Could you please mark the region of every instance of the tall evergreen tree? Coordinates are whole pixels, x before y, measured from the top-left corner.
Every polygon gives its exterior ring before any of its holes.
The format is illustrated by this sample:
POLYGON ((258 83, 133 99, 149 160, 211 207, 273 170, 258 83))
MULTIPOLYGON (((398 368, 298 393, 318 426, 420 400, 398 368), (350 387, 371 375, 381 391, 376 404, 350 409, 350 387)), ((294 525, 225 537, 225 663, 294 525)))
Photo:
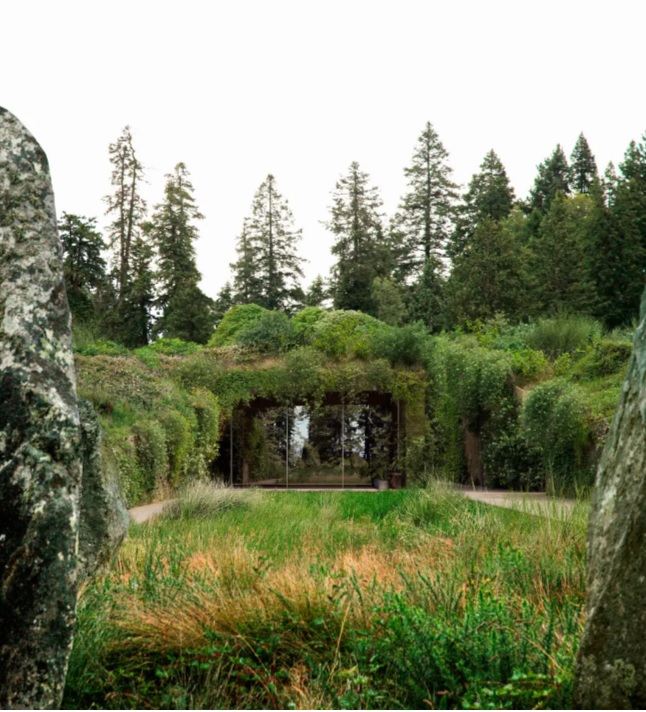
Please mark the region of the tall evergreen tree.
POLYGON ((646 134, 640 142, 631 142, 619 167, 619 176, 609 198, 610 228, 609 238, 614 244, 608 247, 612 252, 607 253, 608 261, 605 272, 604 286, 599 287, 601 293, 606 295, 605 301, 606 307, 604 318, 609 325, 629 323, 638 316, 641 295, 644 288, 646 269, 646 134), (616 268, 611 270, 613 263, 616 268))
POLYGON ((508 216, 515 202, 515 195, 504 167, 495 152, 491 150, 486 155, 480 167, 479 172, 474 175, 464 196, 462 204, 458 207, 456 225, 448 252, 454 258, 463 253, 471 239, 477 226, 485 220, 500 221, 508 216))
POLYGON ((118 297, 119 303, 123 302, 128 282, 133 243, 140 234, 140 228, 146 212, 146 205, 139 193, 140 184, 143 180, 143 167, 136 155, 129 126, 126 126, 118 140, 109 146, 110 161, 113 167, 111 180, 115 193, 104 198, 107 204, 106 214, 114 218, 108 229, 109 245, 114 255, 118 297))
POLYGON ((549 209, 551 203, 558 193, 566 195, 570 193, 570 171, 565 153, 559 143, 550 157, 541 163, 538 167, 538 174, 535 180, 533 188, 530 192, 529 205, 530 211, 535 209, 541 214, 545 214, 549 209))
POLYGON ((64 269, 68 299, 73 316, 77 319, 88 320, 94 316, 94 293, 106 282, 106 263, 102 256, 105 245, 103 238, 96 228, 96 219, 63 212, 58 227, 63 249, 64 269))
POLYGON ((339 180, 333 193, 333 204, 331 208, 331 217, 326 226, 336 237, 331 252, 338 258, 332 269, 331 285, 336 309, 354 309, 374 315, 374 305, 372 299, 372 285, 375 277, 386 276, 389 271, 389 250, 384 234, 381 209, 382 203, 376 187, 369 185, 369 175, 361 170, 357 161, 350 165, 348 174, 339 180))
POLYGON ((151 334, 152 311, 154 303, 154 275, 152 267, 154 256, 154 250, 151 241, 141 234, 135 237, 131 246, 130 263, 130 269, 127 282, 118 307, 114 312, 111 330, 119 341, 129 348, 135 348, 148 345, 151 334))
POLYGON ((579 195, 568 197, 559 192, 551 202, 549 210, 541 222, 539 234, 530 244, 532 251, 532 273, 535 280, 535 298, 539 313, 566 311, 580 313, 591 313, 594 308, 595 298, 593 281, 587 267, 586 223, 593 209, 593 202, 589 195, 579 195))
POLYGON ((454 322, 459 324, 468 320, 489 319, 500 313, 511 319, 519 318, 522 308, 521 302, 525 281, 522 249, 516 238, 516 231, 504 221, 484 217, 476 226, 468 246, 456 259, 447 284, 448 309, 454 322))
POLYGON ((221 321, 227 311, 235 304, 233 292, 233 288, 231 282, 227 281, 222 288, 215 299, 213 312, 214 316, 214 322, 216 327, 221 321))
POLYGON ((235 300, 240 303, 256 303, 268 309, 288 311, 301 302, 303 297, 300 281, 303 276, 301 264, 304 260, 297 254, 297 245, 301 238, 301 229, 295 229, 293 217, 287 201, 277 190, 274 176, 269 174, 256 193, 252 205, 250 217, 244 221, 242 233, 238 240, 238 260, 231 265, 234 273, 235 300))
POLYGON ((392 326, 398 326, 406 321, 408 314, 405 298, 405 289, 403 285, 395 283, 394 280, 388 277, 377 277, 373 280, 372 291, 372 299, 375 310, 375 316, 380 320, 392 326))
POLYGON ((398 273, 405 278, 411 275, 419 277, 423 270, 424 264, 432 258, 439 259, 443 257, 447 241, 451 232, 457 188, 451 179, 452 171, 448 164, 448 154, 431 123, 427 123, 417 142, 410 164, 404 171, 409 188, 402 198, 399 209, 393 220, 392 233, 398 242, 398 273))
POLYGON ((167 175, 163 202, 156 207, 146 231, 156 248, 158 267, 156 276, 158 296, 157 305, 161 314, 155 326, 155 332, 165 336, 203 343, 207 341, 214 328, 213 301, 204 294, 198 286, 201 276, 197 268, 194 244, 198 237, 196 222, 204 218, 195 203, 190 175, 184 163, 177 163, 172 174, 167 175))
POLYGON ((578 193, 589 193, 595 179, 599 177, 595 159, 591 151, 585 136, 581 133, 578 138, 570 158, 570 186, 572 190, 578 193))
POLYGON ((304 300, 304 306, 314 306, 321 307, 328 298, 329 291, 321 275, 318 275, 312 282, 305 295, 304 300))
POLYGON ((439 259, 432 256, 424 264, 421 274, 412 286, 410 298, 410 317, 412 321, 422 321, 430 331, 439 331, 446 325, 445 302, 445 280, 442 275, 443 269, 439 259))
POLYGON ((242 304, 259 303, 263 298, 263 291, 257 261, 258 257, 255 249, 255 245, 251 239, 249 229, 249 219, 245 217, 241 233, 237 239, 236 249, 238 258, 235 262, 230 264, 233 274, 234 303, 242 304))

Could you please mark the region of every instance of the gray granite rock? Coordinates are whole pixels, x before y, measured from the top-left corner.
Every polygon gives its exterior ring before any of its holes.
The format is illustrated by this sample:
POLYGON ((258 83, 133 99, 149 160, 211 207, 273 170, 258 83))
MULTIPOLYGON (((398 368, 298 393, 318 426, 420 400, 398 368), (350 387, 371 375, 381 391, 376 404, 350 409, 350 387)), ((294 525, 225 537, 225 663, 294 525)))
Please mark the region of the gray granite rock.
POLYGON ((100 423, 91 403, 85 400, 79 400, 79 407, 82 441, 82 488, 80 512, 80 524, 78 570, 79 581, 87 579, 101 567, 108 563, 126 535, 129 524, 130 516, 120 495, 114 463, 103 446, 100 423))
POLYGON ((646 291, 642 301, 641 320, 634 338, 634 347, 622 393, 597 473, 596 489, 591 511, 587 545, 588 578, 586 627, 578 655, 575 676, 575 703, 578 708, 601 709, 627 708, 646 709, 646 291))
POLYGON ((70 316, 64 287, 60 241, 58 237, 53 194, 47 159, 37 142, 14 116, 0 107, 0 708, 48 708, 59 707, 72 639, 76 602, 76 556, 79 514, 80 461, 79 456, 79 425, 71 344, 70 316))

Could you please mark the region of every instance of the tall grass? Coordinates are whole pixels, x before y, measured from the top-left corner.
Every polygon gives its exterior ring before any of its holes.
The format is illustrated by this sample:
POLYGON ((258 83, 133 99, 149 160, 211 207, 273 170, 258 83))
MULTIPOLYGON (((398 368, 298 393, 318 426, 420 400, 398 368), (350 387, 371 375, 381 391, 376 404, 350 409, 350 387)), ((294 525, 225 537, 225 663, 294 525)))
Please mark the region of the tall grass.
POLYGON ((475 504, 448 490, 374 493, 239 493, 253 497, 244 506, 215 510, 209 517, 165 519, 134 527, 112 572, 86 589, 79 606, 79 629, 70 665, 65 703, 70 707, 140 708, 353 708, 568 707, 570 698, 573 659, 582 623, 585 509, 576 509, 564 518, 542 517, 475 504))
POLYGON ((176 500, 166 507, 162 516, 167 519, 181 519, 190 520, 208 518, 235 509, 246 509, 251 507, 259 501, 260 493, 253 490, 236 490, 221 483, 217 483, 195 480, 190 482, 179 492, 176 500))

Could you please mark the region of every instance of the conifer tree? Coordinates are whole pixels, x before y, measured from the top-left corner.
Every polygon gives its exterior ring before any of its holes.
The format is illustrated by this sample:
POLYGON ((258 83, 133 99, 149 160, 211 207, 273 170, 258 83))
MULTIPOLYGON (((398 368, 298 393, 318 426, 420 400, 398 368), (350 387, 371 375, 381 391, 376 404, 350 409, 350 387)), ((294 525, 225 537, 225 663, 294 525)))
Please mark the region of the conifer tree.
POLYGON ((399 209, 393 220, 391 232, 398 245, 397 258, 397 272, 404 278, 410 275, 417 277, 422 273, 424 264, 432 258, 439 259, 443 257, 448 239, 451 232, 454 213, 454 205, 457 195, 457 185, 451 180, 452 170, 448 164, 448 154, 431 123, 427 123, 417 141, 410 165, 404 170, 409 189, 402 198, 399 209))
POLYGON ((441 330, 446 325, 445 302, 445 289, 446 283, 442 274, 443 270, 440 261, 432 256, 425 263, 421 274, 411 288, 411 299, 410 316, 412 321, 422 321, 430 332, 441 330))
POLYGON ((131 246, 130 263, 130 269, 127 282, 119 304, 112 317, 111 330, 119 341, 129 348, 135 348, 148 345, 151 335, 152 310, 154 303, 154 275, 152 267, 154 256, 154 249, 150 241, 142 233, 135 237, 131 246))
POLYGON ((538 167, 538 174, 535 180, 533 188, 530 192, 529 205, 530 210, 537 210, 542 215, 548 211, 551 203, 558 193, 566 195, 570 193, 570 171, 565 154, 559 143, 550 157, 541 163, 538 167))
POLYGON ((333 193, 333 204, 331 208, 331 217, 326 226, 336 237, 331 252, 338 258, 332 269, 331 283, 335 309, 352 309, 375 315, 372 298, 372 285, 375 278, 389 274, 389 250, 383 231, 382 202, 376 187, 369 185, 369 175, 361 170, 357 161, 350 165, 348 174, 339 180, 333 193))
POLYGON ((529 243, 532 251, 531 270, 536 281, 535 294, 536 305, 540 313, 555 313, 561 311, 580 313, 592 313, 595 300, 594 285, 587 266, 585 225, 593 209, 593 202, 590 196, 584 194, 568 197, 559 192, 551 202, 549 210, 541 221, 539 235, 529 243))
POLYGON ((104 285, 106 280, 106 264, 102 255, 105 245, 102 235, 98 232, 95 219, 62 212, 58 227, 63 249, 64 271, 68 299, 73 316, 77 319, 88 320, 94 316, 94 293, 104 285))
POLYGON ((236 249, 238 258, 235 262, 230 264, 233 274, 234 303, 243 304, 259 303, 263 298, 262 287, 257 262, 257 255, 251 240, 248 225, 250 220, 245 217, 241 233, 237 239, 236 249))
POLYGON ((235 304, 233 292, 233 288, 230 281, 227 281, 222 288, 215 299, 213 312, 214 318, 214 323, 216 328, 224 316, 225 313, 235 304))
POLYGON ((304 301, 304 306, 314 306, 321 307, 328 297, 329 291, 321 275, 318 275, 312 282, 305 294, 304 301))
POLYGON ((303 275, 301 264, 304 260, 297 254, 297 245, 301 238, 301 229, 295 229, 293 217, 287 201, 277 190, 274 176, 269 174, 256 193, 252 204, 251 215, 244 222, 237 246, 238 260, 231 265, 234 272, 235 301, 239 303, 255 303, 268 309, 289 311, 302 301, 303 296, 300 281, 303 275))
POLYGON ((594 180, 599 177, 595 159, 591 151, 585 136, 581 133, 576 143, 570 158, 570 186, 573 191, 579 193, 589 193, 594 180))
POLYGON ((161 314, 155 325, 155 332, 171 337, 202 343, 207 342, 214 328, 213 301, 204 294, 199 286, 201 276, 197 268, 194 244, 198 237, 196 222, 204 218, 195 203, 190 175, 184 163, 177 163, 172 174, 167 175, 163 202, 157 205, 145 232, 157 249, 157 304, 161 314))
POLYGON ((408 311, 406 306, 404 289, 403 285, 395 283, 390 277, 377 277, 373 280, 372 291, 372 299, 375 310, 375 316, 380 320, 392 326, 398 326, 405 322, 408 315, 408 311))
POLYGON ((495 152, 491 149, 486 155, 481 165, 478 173, 474 174, 462 202, 457 211, 458 216, 448 252, 454 258, 463 253, 471 239, 477 226, 485 220, 500 221, 508 216, 514 204, 515 195, 504 167, 495 152))
POLYGON ((490 319, 500 313, 511 319, 517 319, 522 309, 521 302, 524 285, 524 267, 521 247, 516 238, 516 231, 504 221, 485 218, 478 222, 467 247, 456 259, 447 286, 448 310, 451 314, 453 322, 459 324, 469 320, 490 319))
MULTIPOLYGON (((609 204, 610 224, 608 240, 612 240, 612 245, 604 245, 607 264, 600 267, 599 280, 603 274, 603 284, 597 285, 605 306, 604 319, 609 326, 629 323, 638 316, 641 296, 644 286, 646 267, 646 134, 640 143, 631 142, 619 167, 619 175, 608 199, 609 204)), ((609 184, 614 179, 610 175, 609 184)))
POLYGON ((146 212, 146 205, 139 193, 140 184, 143 180, 143 166, 136 156, 129 126, 126 126, 117 141, 109 146, 110 161, 113 167, 111 180, 115 193, 104 198, 107 205, 106 215, 113 216, 113 221, 108 227, 109 246, 113 250, 119 304, 123 303, 128 282, 133 244, 140 234, 142 222, 146 212))

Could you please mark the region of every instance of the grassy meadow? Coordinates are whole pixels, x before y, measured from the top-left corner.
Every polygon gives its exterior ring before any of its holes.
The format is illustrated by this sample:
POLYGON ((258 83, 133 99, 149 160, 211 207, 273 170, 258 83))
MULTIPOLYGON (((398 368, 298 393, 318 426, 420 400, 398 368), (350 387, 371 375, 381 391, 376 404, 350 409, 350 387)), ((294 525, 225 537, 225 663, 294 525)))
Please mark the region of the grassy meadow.
POLYGON ((64 707, 138 709, 146 708, 413 709, 436 708, 569 708, 574 657, 582 629, 585 586, 584 551, 587 505, 580 504, 564 517, 535 515, 481 505, 445 488, 377 492, 271 492, 227 490, 194 485, 168 514, 142 525, 135 525, 110 570, 87 586, 80 599, 78 629, 70 664, 64 707))

